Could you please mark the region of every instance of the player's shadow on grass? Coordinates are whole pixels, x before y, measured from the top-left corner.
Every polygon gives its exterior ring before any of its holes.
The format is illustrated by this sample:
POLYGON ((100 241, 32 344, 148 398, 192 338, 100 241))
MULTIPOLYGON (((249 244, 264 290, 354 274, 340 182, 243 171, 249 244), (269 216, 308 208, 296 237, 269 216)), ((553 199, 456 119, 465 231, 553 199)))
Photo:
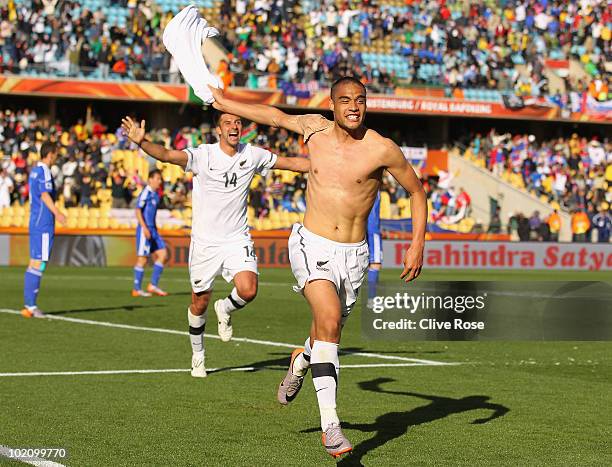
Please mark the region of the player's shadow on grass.
POLYGON ((165 305, 159 304, 148 304, 146 305, 123 305, 107 307, 96 307, 62 310, 49 312, 46 314, 53 315, 61 315, 71 313, 89 312, 104 311, 132 311, 136 309, 161 307, 165 305))
POLYGON ((287 371, 289 363, 289 359, 285 353, 270 354, 271 355, 283 355, 282 357, 276 358, 271 358, 267 360, 263 360, 251 363, 243 364, 236 366, 220 368, 213 371, 215 373, 227 371, 235 370, 239 368, 252 368, 251 372, 255 372, 263 370, 270 370, 287 371))
MULTIPOLYGON (((384 383, 396 381, 390 378, 380 378, 359 383, 360 389, 379 393, 415 397, 429 401, 429 404, 406 411, 400 412, 389 412, 378 417, 374 423, 368 424, 356 424, 348 422, 342 422, 343 428, 375 433, 374 436, 356 445, 350 455, 340 460, 337 465, 342 466, 362 466, 362 458, 369 452, 407 434, 410 428, 442 419, 450 415, 475 410, 492 410, 492 414, 487 417, 473 420, 471 424, 483 424, 505 415, 510 409, 502 405, 489 402, 490 396, 477 395, 455 398, 415 393, 416 392, 383 390, 380 386, 384 383)), ((309 429, 302 432, 312 432, 319 431, 318 429, 309 429)))

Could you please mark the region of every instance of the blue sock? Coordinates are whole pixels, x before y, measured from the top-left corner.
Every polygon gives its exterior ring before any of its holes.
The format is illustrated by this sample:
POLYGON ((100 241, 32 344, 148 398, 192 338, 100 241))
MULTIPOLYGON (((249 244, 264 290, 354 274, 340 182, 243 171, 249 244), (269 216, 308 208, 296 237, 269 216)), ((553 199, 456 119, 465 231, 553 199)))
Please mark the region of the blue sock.
POLYGON ((153 286, 157 286, 159 282, 162 273, 164 269, 164 267, 163 263, 155 262, 154 265, 151 279, 151 283, 153 286))
POLYGON ((144 269, 140 267, 134 267, 134 290, 141 290, 142 286, 142 283, 144 275, 144 269))
POLYGON ((368 269, 368 298, 372 298, 377 295, 377 287, 379 274, 379 270, 375 269, 368 269))
POLYGON ((25 306, 30 307, 35 307, 39 290, 41 280, 42 276, 42 271, 38 269, 29 266, 25 273, 24 282, 24 302, 25 306))

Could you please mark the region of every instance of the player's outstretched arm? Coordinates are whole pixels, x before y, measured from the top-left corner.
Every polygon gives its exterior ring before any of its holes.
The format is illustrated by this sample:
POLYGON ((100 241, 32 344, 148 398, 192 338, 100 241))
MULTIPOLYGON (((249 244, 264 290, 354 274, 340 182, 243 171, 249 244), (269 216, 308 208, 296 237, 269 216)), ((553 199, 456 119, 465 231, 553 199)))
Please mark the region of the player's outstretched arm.
POLYGON ((410 248, 407 251, 404 260, 404 269, 401 274, 401 278, 408 282, 416 278, 420 273, 423 262, 423 253, 427 220, 427 201, 425 192, 421 183, 411 165, 407 161, 399 147, 390 140, 386 140, 387 149, 385 153, 385 164, 388 171, 406 191, 410 194, 412 221, 412 239, 410 248))
POLYGON ((170 150, 161 145, 151 142, 146 139, 145 120, 143 120, 139 123, 126 116, 122 121, 121 126, 129 139, 136 144, 149 155, 162 162, 175 164, 185 168, 188 161, 188 156, 184 151, 170 150))
POLYGON ((303 157, 284 157, 278 156, 276 162, 273 167, 275 169, 288 170, 296 172, 305 173, 309 172, 310 168, 310 159, 303 157))
POLYGON ((215 100, 213 107, 219 111, 228 113, 242 117, 260 124, 276 127, 282 127, 299 134, 303 134, 303 128, 298 124, 297 116, 287 114, 280 110, 272 106, 260 104, 251 104, 229 99, 225 97, 222 89, 209 86, 215 100))

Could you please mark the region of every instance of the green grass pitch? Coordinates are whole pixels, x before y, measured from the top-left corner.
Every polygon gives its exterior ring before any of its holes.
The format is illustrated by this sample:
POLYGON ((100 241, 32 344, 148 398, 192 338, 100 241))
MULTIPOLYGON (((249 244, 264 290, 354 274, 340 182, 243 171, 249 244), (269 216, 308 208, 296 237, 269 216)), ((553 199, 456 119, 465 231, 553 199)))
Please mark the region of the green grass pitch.
MULTIPOLYGON (((235 336, 266 342, 207 340, 207 367, 220 369, 201 381, 189 376, 190 348, 186 330, 186 307, 190 298, 186 269, 168 269, 161 280, 170 297, 131 298, 131 269, 49 268, 44 276, 39 302, 42 309, 64 319, 28 320, 6 311, 21 309, 23 268, 0 268, 0 430, 0 446, 66 447, 70 453, 65 465, 315 466, 336 464, 324 451, 320 442, 318 410, 310 376, 300 396, 288 407, 280 407, 275 398, 277 386, 285 371, 291 349, 274 343, 301 344, 309 329, 310 316, 304 299, 291 291, 292 277, 289 270, 261 270, 261 289, 255 302, 234 315, 235 336), (6 373, 98 371, 110 373, 27 376, 11 376, 6 373), (89 321, 180 331, 175 333, 96 325, 89 321), (163 373, 112 373, 121 370, 163 370, 182 370, 163 373)), ((353 454, 339 461, 339 465, 393 466, 424 465, 612 465, 612 344, 608 342, 379 342, 362 340, 358 305, 344 330, 342 349, 379 355, 342 354, 338 408, 346 433, 356 448, 353 454), (460 363, 456 365, 372 366, 363 365, 407 363, 408 359, 460 363)), ((425 271, 420 280, 611 280, 610 273, 528 273, 425 271)), ((215 297, 226 295, 231 287, 219 279, 215 297)), ((215 312, 209 312, 208 334, 216 334, 215 312)), ((385 281, 397 278, 399 271, 383 271, 385 281)), ((0 457, 0 465, 19 465, 0 457)))

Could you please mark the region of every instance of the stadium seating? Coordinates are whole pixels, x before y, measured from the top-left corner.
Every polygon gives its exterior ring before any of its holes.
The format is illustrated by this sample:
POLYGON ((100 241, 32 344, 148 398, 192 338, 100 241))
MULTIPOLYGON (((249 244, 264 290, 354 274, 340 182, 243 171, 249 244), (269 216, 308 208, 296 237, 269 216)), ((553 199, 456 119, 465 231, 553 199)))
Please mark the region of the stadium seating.
MULTIPOLYGON (((398 86, 431 85, 465 89, 465 99, 495 102, 502 100, 498 90, 524 92, 517 81, 521 73, 516 70, 526 70, 530 92, 542 93, 534 84, 547 76, 540 64, 548 60, 573 60, 585 69, 584 77, 589 80, 605 73, 609 62, 604 44, 611 39, 610 25, 606 22, 605 3, 581 2, 576 12, 570 4, 542 3, 535 18, 532 8, 522 12, 519 4, 488 3, 464 5, 460 0, 432 2, 407 2, 400 0, 382 0, 375 5, 339 1, 322 3, 308 0, 282 12, 283 3, 247 4, 252 10, 240 12, 220 0, 195 0, 196 4, 209 21, 226 33, 221 40, 228 51, 232 69, 253 76, 264 75, 265 87, 281 87, 284 80, 303 80, 315 85, 326 86, 350 55, 351 59, 347 66, 375 91, 393 93, 398 86), (294 51, 299 60, 297 73, 287 67, 287 53, 298 44, 305 48, 294 51), (274 65, 270 65, 270 44, 276 44, 274 65), (599 33, 597 40, 584 31, 596 26, 599 33), (493 27, 498 17, 504 17, 504 25, 493 27), (313 77, 310 72, 315 65, 319 72, 313 77), (298 36, 298 31, 306 31, 305 37, 298 36), (528 49, 532 44, 537 54, 528 49), (562 29, 567 34, 555 34, 562 29)), ((14 47, 10 39, 0 46, 0 69, 39 77, 72 75, 82 79, 104 79, 112 81, 149 80, 169 80, 169 55, 157 56, 155 48, 160 47, 163 26, 186 2, 179 0, 137 1, 127 6, 110 0, 85 0, 72 9, 61 2, 55 6, 55 16, 65 23, 76 17, 85 24, 92 21, 87 15, 91 12, 101 15, 109 26, 118 28, 124 33, 111 35, 109 71, 99 65, 100 40, 94 35, 78 36, 74 30, 61 36, 63 41, 54 54, 39 52, 35 62, 32 56, 19 52, 29 47, 14 47), (69 41, 91 49, 69 67, 69 41), (114 66, 124 60, 126 69, 114 66)), ((17 28, 17 13, 31 5, 29 1, 17 0, 2 11, 5 19, 17 28)), ((39 38, 38 32, 18 39, 29 41, 28 46, 33 49, 39 38)), ((566 92, 572 91, 574 83, 562 81, 558 84, 566 92)), ((35 2, 33 8, 42 10, 46 5, 35 2)), ((596 98, 604 101, 609 95, 607 91, 596 98)), ((45 18, 46 34, 51 26, 45 18)))

